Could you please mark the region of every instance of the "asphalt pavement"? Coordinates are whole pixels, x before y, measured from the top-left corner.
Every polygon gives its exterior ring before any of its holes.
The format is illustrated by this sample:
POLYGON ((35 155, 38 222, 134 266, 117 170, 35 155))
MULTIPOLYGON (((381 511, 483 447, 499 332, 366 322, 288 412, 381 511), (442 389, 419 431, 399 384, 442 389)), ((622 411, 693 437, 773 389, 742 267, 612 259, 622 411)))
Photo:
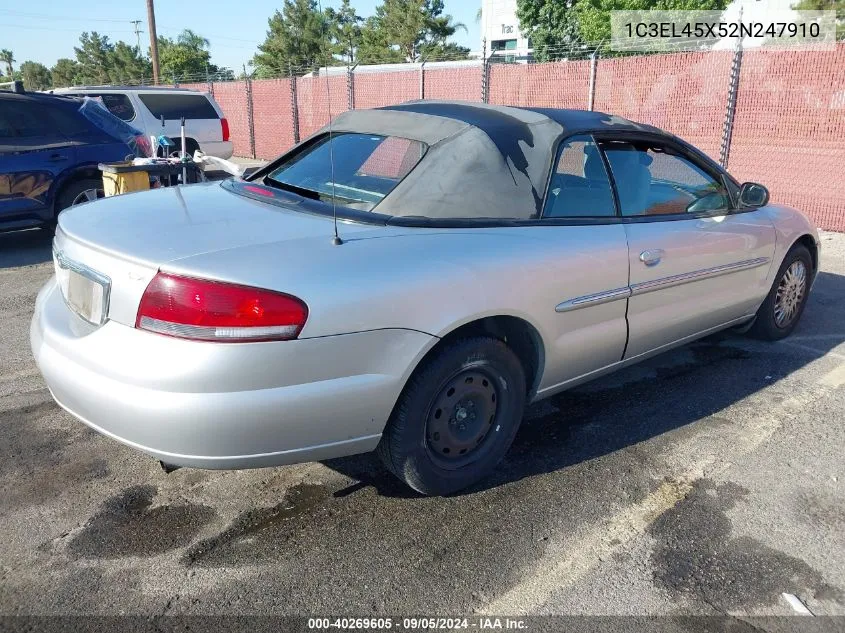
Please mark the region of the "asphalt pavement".
POLYGON ((156 461, 87 429, 53 403, 31 357, 27 333, 37 289, 51 276, 50 236, 40 230, 0 236, 0 614, 131 614, 416 615, 501 614, 730 615, 740 622, 757 615, 794 615, 799 604, 815 615, 845 615, 845 318, 845 234, 823 234, 822 269, 801 323, 790 338, 772 345, 727 332, 692 344, 531 407, 513 447, 495 476, 474 490, 449 498, 421 498, 391 478, 372 455, 272 469, 224 472, 183 469, 166 475, 156 461))

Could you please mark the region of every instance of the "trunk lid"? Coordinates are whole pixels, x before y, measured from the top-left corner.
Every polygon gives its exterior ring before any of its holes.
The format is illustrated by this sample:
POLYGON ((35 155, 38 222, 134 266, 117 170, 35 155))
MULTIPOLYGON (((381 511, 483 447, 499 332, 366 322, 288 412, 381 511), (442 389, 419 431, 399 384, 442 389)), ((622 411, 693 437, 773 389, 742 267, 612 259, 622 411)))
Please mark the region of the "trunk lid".
MULTIPOLYGON (((264 203, 231 193, 215 182, 181 187, 170 187, 139 193, 110 197, 96 202, 71 208, 61 214, 59 220, 60 229, 68 238, 102 252, 141 263, 158 265, 199 254, 258 244, 321 237, 330 239, 333 233, 331 218, 315 215, 264 203)), ((343 232, 371 231, 375 226, 346 224, 343 232)))
MULTIPOLYGON (((116 196, 70 208, 60 214, 54 244, 54 258, 59 279, 63 278, 66 268, 82 269, 88 276, 105 278, 107 293, 107 318, 133 327, 142 293, 161 266, 193 256, 262 244, 290 244, 310 240, 329 243, 333 234, 332 219, 260 202, 225 190, 219 183, 205 183, 116 196)), ((378 225, 344 224, 344 234, 383 230, 378 225)))

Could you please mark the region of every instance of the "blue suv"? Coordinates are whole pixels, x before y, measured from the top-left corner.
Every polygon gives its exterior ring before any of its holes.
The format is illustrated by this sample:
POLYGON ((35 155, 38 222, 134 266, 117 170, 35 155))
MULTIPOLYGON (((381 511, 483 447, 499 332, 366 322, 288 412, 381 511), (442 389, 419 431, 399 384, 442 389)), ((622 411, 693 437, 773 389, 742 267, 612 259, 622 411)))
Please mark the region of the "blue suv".
POLYGON ((140 133, 110 114, 95 102, 75 98, 36 93, 0 91, 0 232, 41 226, 50 227, 55 224, 57 214, 67 207, 103 196, 103 186, 98 162, 118 162, 139 155, 139 148, 148 143, 140 133))

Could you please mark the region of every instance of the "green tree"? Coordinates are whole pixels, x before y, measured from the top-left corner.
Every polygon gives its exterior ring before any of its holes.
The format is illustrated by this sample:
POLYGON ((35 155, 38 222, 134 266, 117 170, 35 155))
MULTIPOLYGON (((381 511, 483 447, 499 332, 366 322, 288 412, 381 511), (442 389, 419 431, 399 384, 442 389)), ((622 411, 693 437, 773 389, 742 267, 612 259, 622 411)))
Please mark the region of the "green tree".
POLYGON ((453 42, 446 42, 448 43, 423 46, 421 53, 421 58, 435 60, 460 60, 467 59, 471 50, 467 47, 461 46, 453 42))
POLYGON ((611 36, 610 11, 619 10, 680 10, 687 11, 710 10, 724 10, 731 0, 578 0, 575 10, 577 17, 579 33, 582 41, 593 42, 609 41, 611 36))
POLYGON ((209 40, 186 28, 174 39, 163 37, 158 37, 159 58, 161 74, 164 79, 198 79, 205 76, 216 74, 219 70, 217 66, 210 63, 209 40))
POLYGON ((332 60, 329 32, 330 28, 326 14, 319 12, 317 0, 285 0, 281 12, 277 11, 268 20, 268 30, 264 41, 250 63, 255 67, 257 76, 272 76, 289 73, 289 69, 295 72, 306 71, 313 71, 332 60))
POLYGON ((107 84, 109 80, 109 71, 111 58, 114 48, 107 36, 102 36, 95 32, 83 32, 80 38, 80 46, 74 48, 77 61, 79 65, 76 81, 82 84, 107 84))
POLYGON ((577 43, 592 43, 609 42, 611 34, 610 11, 619 10, 724 10, 731 0, 517 0, 517 14, 522 32, 531 37, 535 51, 533 56, 542 62, 568 53, 568 48, 577 43))
POLYGON ((832 10, 836 12, 836 39, 840 41, 845 39, 845 0, 802 0, 796 4, 791 7, 797 10, 811 10, 815 11, 832 10))
POLYGON ((51 82, 54 87, 69 87, 78 83, 77 78, 79 71, 79 64, 74 60, 67 58, 60 58, 51 69, 51 82))
POLYGON ((451 16, 443 13, 444 9, 443 0, 384 0, 383 4, 376 8, 376 14, 366 22, 362 39, 362 54, 358 54, 361 61, 394 61, 397 56, 402 61, 414 62, 423 58, 435 56, 439 53, 448 50, 453 54, 460 54, 465 48, 453 46, 448 48, 447 40, 459 29, 467 30, 464 24, 453 22, 451 16))
POLYGON ((351 65, 355 62, 357 50, 361 43, 361 35, 363 18, 356 13, 349 0, 343 0, 339 11, 332 8, 325 9, 325 16, 328 24, 331 41, 331 54, 338 56, 340 60, 351 65))
POLYGON ((21 76, 26 90, 36 91, 48 89, 52 86, 51 74, 48 68, 40 63, 32 61, 26 61, 21 64, 20 69, 21 76))
POLYGON ((579 32, 575 6, 578 0, 517 0, 517 15, 522 33, 531 38, 534 50, 534 57, 540 61, 547 61, 556 57, 559 50, 572 45, 579 37, 579 32))
POLYGON ((146 78, 152 77, 152 66, 150 60, 142 56, 139 49, 135 46, 131 46, 120 40, 114 46, 109 57, 108 69, 109 81, 113 83, 140 83, 146 78))
POLYGON ((15 61, 14 56, 12 51, 7 49, 2 49, 0 52, 0 62, 5 63, 6 65, 6 76, 10 78, 14 76, 13 65, 15 61))
POLYGON ((406 61, 403 54, 397 48, 392 46, 387 33, 380 25, 376 16, 370 16, 365 22, 361 31, 361 41, 357 53, 357 59, 359 63, 367 64, 386 63, 400 63, 406 61))

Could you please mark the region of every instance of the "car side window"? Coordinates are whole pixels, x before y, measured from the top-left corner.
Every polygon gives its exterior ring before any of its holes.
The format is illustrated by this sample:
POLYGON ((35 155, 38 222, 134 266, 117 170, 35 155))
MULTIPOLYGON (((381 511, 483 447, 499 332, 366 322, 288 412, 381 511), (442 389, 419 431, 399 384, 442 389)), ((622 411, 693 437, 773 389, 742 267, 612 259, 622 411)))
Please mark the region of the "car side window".
POLYGON ((613 173, 622 216, 667 215, 728 212, 731 208, 731 200, 724 184, 687 158, 665 147, 649 143, 611 141, 600 144, 613 173))
POLYGON ((0 136, 8 138, 32 138, 59 135, 58 129, 44 107, 36 103, 26 103, 10 101, 2 101, 0 105, 0 136))
POLYGON ((608 175, 597 145, 592 137, 588 135, 571 137, 561 144, 556 158, 543 213, 543 218, 557 218, 608 217, 616 215, 615 203, 608 175))

